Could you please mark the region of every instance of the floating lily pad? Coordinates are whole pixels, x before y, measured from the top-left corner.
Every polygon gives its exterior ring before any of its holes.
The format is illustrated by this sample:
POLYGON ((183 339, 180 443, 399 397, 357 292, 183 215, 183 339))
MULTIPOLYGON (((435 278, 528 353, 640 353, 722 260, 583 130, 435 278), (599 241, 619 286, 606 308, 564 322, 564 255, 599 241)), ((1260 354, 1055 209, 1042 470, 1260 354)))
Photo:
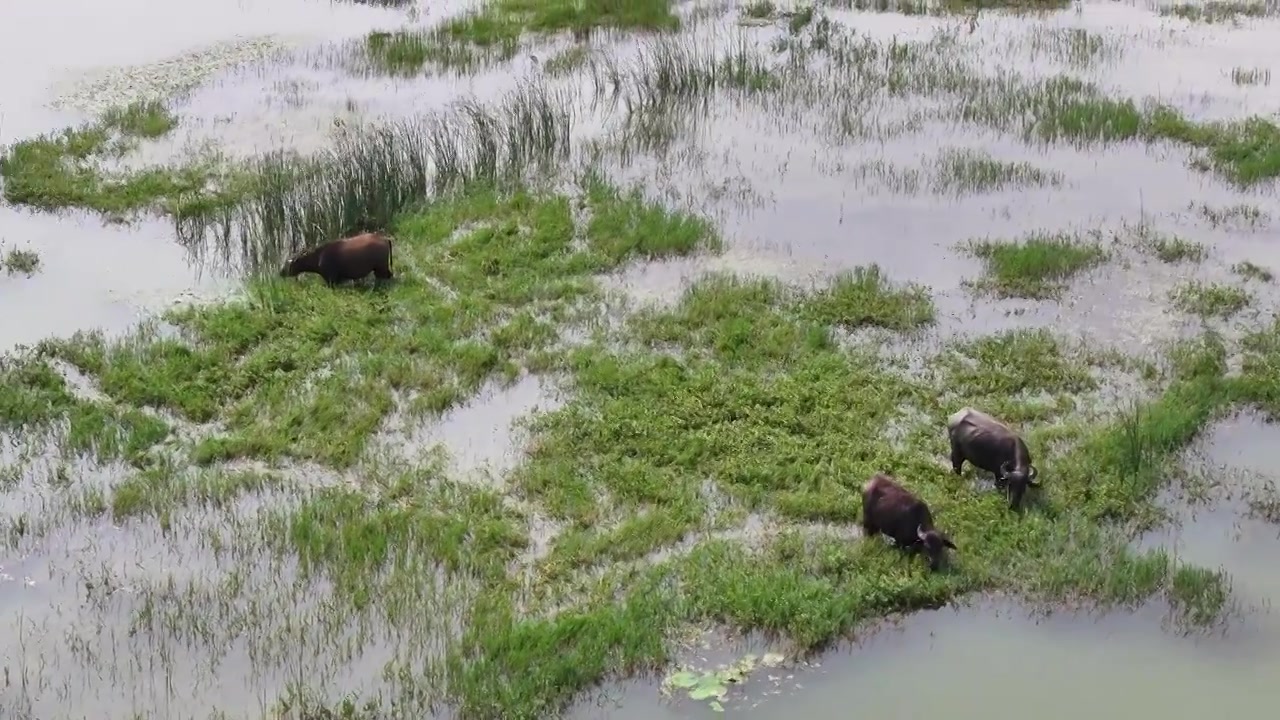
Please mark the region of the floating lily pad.
POLYGON ((714 711, 723 713, 725 710, 722 704, 718 701, 713 701, 709 703, 710 708, 714 711))

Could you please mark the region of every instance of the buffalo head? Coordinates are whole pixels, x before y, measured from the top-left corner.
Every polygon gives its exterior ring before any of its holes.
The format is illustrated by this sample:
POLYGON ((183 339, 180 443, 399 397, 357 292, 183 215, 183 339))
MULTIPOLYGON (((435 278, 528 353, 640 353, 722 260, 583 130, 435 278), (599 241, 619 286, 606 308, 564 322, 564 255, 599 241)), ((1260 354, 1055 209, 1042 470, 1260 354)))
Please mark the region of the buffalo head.
POLYGON ((917 526, 917 537, 922 545, 932 570, 938 570, 945 548, 957 549, 953 542, 943 534, 934 529, 925 530, 923 526, 917 526))
POLYGON ((1036 480, 1039 470, 1032 464, 1015 468, 1012 462, 1007 461, 1000 466, 1000 480, 1002 484, 1006 484, 1011 494, 1011 507, 1016 509, 1020 506, 1022 497, 1027 487, 1041 487, 1036 480))

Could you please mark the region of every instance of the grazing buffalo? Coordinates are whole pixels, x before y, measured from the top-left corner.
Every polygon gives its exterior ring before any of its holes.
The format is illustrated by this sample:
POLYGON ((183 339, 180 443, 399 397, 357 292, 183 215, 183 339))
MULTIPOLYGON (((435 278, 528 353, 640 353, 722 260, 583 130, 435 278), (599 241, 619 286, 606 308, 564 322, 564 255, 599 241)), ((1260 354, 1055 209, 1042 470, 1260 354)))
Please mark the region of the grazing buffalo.
POLYGON ((888 475, 876 474, 865 483, 862 490, 862 524, 865 535, 869 538, 881 533, 893 539, 899 547, 925 550, 932 571, 939 568, 945 548, 957 549, 950 539, 935 529, 931 513, 926 503, 901 485, 888 475))
POLYGON ((1027 487, 1041 487, 1036 480, 1038 472, 1032 461, 1027 446, 1020 436, 1003 423, 976 409, 965 407, 949 417, 947 426, 951 449, 951 460, 955 474, 959 475, 966 460, 975 466, 994 474, 997 487, 1007 488, 1010 496, 1010 508, 1018 510, 1027 487))
POLYGON ((284 265, 280 272, 280 277, 291 277, 310 272, 320 276, 331 286, 346 280, 360 279, 372 272, 378 281, 392 279, 392 239, 383 233, 370 232, 332 241, 305 251, 284 265))

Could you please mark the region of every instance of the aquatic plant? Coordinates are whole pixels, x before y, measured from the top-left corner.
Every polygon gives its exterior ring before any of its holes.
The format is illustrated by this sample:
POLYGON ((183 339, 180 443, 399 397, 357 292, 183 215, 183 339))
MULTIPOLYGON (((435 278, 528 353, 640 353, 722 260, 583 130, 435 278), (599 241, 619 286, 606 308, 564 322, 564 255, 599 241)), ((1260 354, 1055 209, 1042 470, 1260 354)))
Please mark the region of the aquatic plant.
POLYGON ((1078 274, 1099 265, 1107 258, 1107 254, 1096 241, 1086 241, 1071 235, 1061 234, 1034 233, 1013 242, 991 240, 971 241, 964 246, 967 252, 981 259, 985 265, 986 275, 979 280, 970 283, 975 289, 992 292, 1001 297, 1015 297, 1039 299, 1056 298, 1066 287, 1066 282, 1078 274))

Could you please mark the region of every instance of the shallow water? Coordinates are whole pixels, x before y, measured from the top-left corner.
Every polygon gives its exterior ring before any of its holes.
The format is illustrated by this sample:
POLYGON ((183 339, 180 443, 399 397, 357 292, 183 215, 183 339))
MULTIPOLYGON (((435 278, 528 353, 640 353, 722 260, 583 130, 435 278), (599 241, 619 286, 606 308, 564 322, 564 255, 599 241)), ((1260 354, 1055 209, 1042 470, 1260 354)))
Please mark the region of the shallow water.
MULTIPOLYGON (((608 280, 640 301, 670 302, 701 272, 723 270, 757 273, 800 282, 873 261, 895 278, 929 284, 937 297, 944 334, 1041 325, 1119 345, 1128 352, 1187 331, 1193 323, 1166 309, 1166 291, 1187 276, 1222 279, 1241 259, 1280 269, 1275 227, 1215 226, 1189 206, 1249 203, 1280 219, 1280 202, 1269 188, 1243 194, 1216 177, 1189 169, 1184 147, 1119 145, 1101 151, 1028 147, 1005 136, 935 124, 907 136, 833 142, 795 115, 724 106, 705 116, 694 142, 617 169, 618 177, 644 180, 654 194, 702 209, 719 219, 730 249, 723 257, 633 267, 608 280), (1200 268, 1133 259, 1129 267, 1109 265, 1074 284, 1065 303, 975 302, 960 283, 979 268, 954 245, 972 237, 1007 237, 1034 230, 1113 228, 1143 220, 1211 246, 1214 256, 1200 268), (1063 186, 950 196, 930 192, 930 164, 943 149, 965 146, 1063 173, 1063 186), (917 171, 920 191, 902 192, 900 177, 917 171)), ((345 633, 377 635, 376 621, 327 636, 324 626, 301 630, 280 618, 318 612, 287 588, 288 567, 278 573, 211 550, 211 539, 233 532, 214 511, 173 520, 183 531, 165 534, 154 520, 77 522, 43 476, 0 494, 0 528, 23 516, 37 528, 0 556, 0 663, 13 676, 0 690, 0 714, 46 718, 205 717, 214 705, 234 717, 258 717, 291 681, 304 676, 332 697, 379 686, 383 663, 400 655, 420 657, 415 638, 376 638, 356 653, 345 633), (218 605, 219 586, 230 578, 264 592, 253 608, 218 605), (180 616, 192 596, 218 608, 213 621, 180 616), (143 606, 162 616, 154 633, 129 634, 143 606), (271 640, 292 641, 292 657, 260 661, 271 640), (247 636, 252 614, 277 616, 269 632, 247 636), (181 707, 174 694, 192 687, 199 710, 181 707)), ((819 659, 815 667, 774 669, 734 690, 729 711, 763 719, 801 713, 906 718, 950 716, 1075 718, 1087 713, 1197 718, 1207 714, 1256 715, 1273 707, 1280 664, 1280 619, 1266 610, 1279 585, 1280 527, 1242 518, 1240 503, 1225 503, 1141 541, 1168 546, 1185 560, 1229 570, 1246 614, 1221 638, 1186 638, 1162 629, 1163 606, 1096 618, 1063 613, 1036 619, 1015 604, 995 603, 921 613, 819 659)), ((283 146, 309 151, 326 146, 336 124, 434 111, 463 96, 491 101, 539 69, 529 57, 475 76, 444 74, 409 80, 362 77, 343 68, 340 46, 376 29, 436 22, 470 3, 417 3, 411 20, 403 10, 321 0, 71 1, 52 6, 13 2, 0 7, 0 67, 24 69, 0 74, 0 145, 87 118, 80 105, 103 98, 75 88, 112 67, 155 63, 220 43, 259 40, 297 53, 280 62, 234 70, 207 68, 209 78, 176 105, 183 122, 173 136, 144 146, 133 162, 159 162, 209 144, 242 157, 283 146)), ((1248 19, 1238 29, 1162 18, 1141 4, 1093 2, 1041 19, 983 17, 967 40, 1025 75, 1068 69, 1126 96, 1155 96, 1199 119, 1280 111, 1280 85, 1233 83, 1233 68, 1280 70, 1279 21, 1248 19), (1103 35, 1107 57, 1080 66, 1058 50, 1062 28, 1084 28, 1103 35)), ((42 269, 31 277, 0 275, 0 350, 92 327, 117 332, 177 302, 226 296, 235 283, 194 265, 164 220, 115 227, 79 213, 56 217, 0 206, 0 246, 38 251, 42 269)), ((511 421, 555 400, 536 380, 523 380, 511 388, 489 391, 404 441, 411 451, 440 442, 450 452, 455 472, 500 475, 518 462, 520 438, 511 421)), ((663 703, 652 680, 603 687, 571 712, 572 717, 714 717, 701 702, 663 703)), ((1220 423, 1204 443, 1211 462, 1280 474, 1268 451, 1277 431, 1247 419, 1220 423)), ((960 20, 830 11, 875 37, 923 38, 960 20)), ((756 641, 694 654, 718 662, 769 647, 756 641)), ((583 109, 578 134, 598 137, 611 121, 604 112, 583 109)), ((109 485, 119 478, 76 467, 73 487, 109 485)), ((731 16, 694 32, 720 42, 736 33, 731 16)), ((766 28, 740 31, 762 42, 781 33, 766 28)), ((885 107, 878 117, 889 124, 910 109, 885 107)), ((1276 290, 1256 288, 1263 308, 1273 307, 1276 290)), ((230 510, 233 519, 269 503, 230 510)), ((637 42, 622 40, 619 52, 634 52, 637 42)), ((152 92, 146 84, 110 92, 152 92)))

